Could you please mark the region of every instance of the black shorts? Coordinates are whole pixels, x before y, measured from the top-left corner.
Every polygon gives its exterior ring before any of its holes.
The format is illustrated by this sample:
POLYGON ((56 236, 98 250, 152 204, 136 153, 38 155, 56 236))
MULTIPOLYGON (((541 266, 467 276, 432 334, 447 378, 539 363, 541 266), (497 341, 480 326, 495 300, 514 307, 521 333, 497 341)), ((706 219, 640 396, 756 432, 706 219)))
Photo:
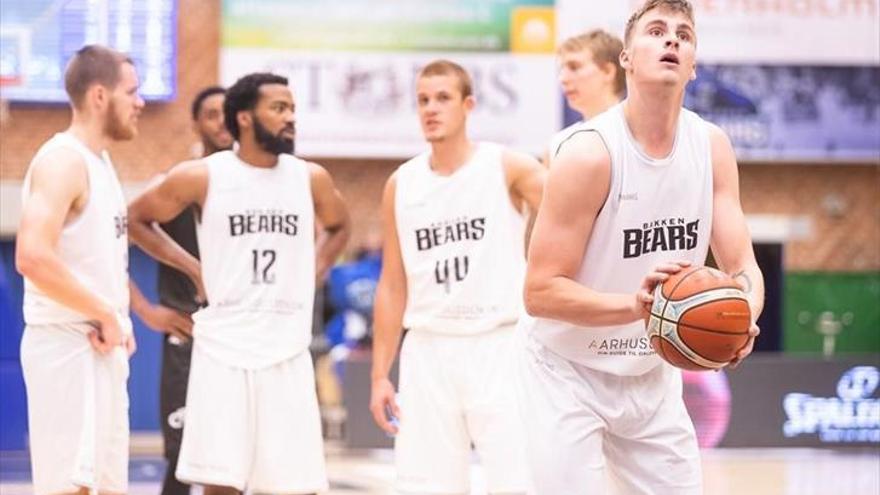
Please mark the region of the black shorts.
POLYGON ((166 336, 163 343, 161 379, 160 386, 160 416, 164 445, 164 454, 167 460, 176 458, 180 448, 183 429, 185 405, 192 350, 192 340, 181 342, 175 338, 170 338, 166 336))

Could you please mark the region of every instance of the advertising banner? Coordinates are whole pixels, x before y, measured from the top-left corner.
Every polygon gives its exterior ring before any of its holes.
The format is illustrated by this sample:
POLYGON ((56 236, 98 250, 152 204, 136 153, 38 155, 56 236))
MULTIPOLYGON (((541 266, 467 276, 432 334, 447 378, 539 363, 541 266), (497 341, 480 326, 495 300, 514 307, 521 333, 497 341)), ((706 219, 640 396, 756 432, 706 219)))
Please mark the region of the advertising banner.
POLYGON ((394 2, 347 0, 320 4, 309 1, 268 1, 225 0, 223 6, 223 40, 221 52, 221 77, 223 84, 231 84, 239 77, 252 71, 271 71, 289 77, 297 106, 297 152, 309 156, 407 157, 426 149, 416 115, 414 91, 416 74, 422 66, 433 59, 447 58, 462 64, 472 75, 477 105, 468 123, 471 138, 491 141, 539 154, 549 136, 561 125, 561 109, 555 97, 558 93, 554 55, 555 23, 552 0, 470 2, 461 0, 394 2))
POLYGON ((698 78, 688 86, 685 106, 723 128, 731 139, 740 160, 787 160, 816 161, 833 159, 877 162, 880 158, 880 67, 841 67, 746 65, 700 65, 698 69, 698 78))
POLYGON ((684 373, 684 397, 697 432, 701 447, 880 447, 880 355, 855 355, 830 359, 785 356, 761 353, 750 356, 738 369, 719 372, 684 373))
MULTIPOLYGON (((739 64, 819 65, 880 65, 880 0, 693 0, 700 60, 710 63, 739 64)), ((600 0, 556 0, 558 26, 557 30, 560 40, 592 28, 606 29, 622 37, 628 17, 645 0, 626 0, 611 2, 600 0)))

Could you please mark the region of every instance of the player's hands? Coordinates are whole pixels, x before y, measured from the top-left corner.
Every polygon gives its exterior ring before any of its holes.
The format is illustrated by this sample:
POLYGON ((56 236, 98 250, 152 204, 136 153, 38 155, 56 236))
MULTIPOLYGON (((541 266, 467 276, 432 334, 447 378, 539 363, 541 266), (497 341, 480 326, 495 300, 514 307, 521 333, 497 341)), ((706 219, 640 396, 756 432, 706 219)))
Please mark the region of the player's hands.
POLYGON ((90 322, 93 328, 88 335, 90 343, 95 350, 101 354, 108 354, 117 346, 122 345, 122 332, 116 314, 111 311, 90 322))
POLYGON ((734 369, 752 352, 755 339, 760 333, 759 327, 753 322, 749 330, 749 338, 745 346, 738 351, 736 357, 727 365, 732 369, 734 369))
POLYGON ((643 279, 636 295, 636 299, 639 306, 638 309, 642 318, 646 318, 650 313, 650 309, 653 302, 653 293, 657 285, 668 279, 670 275, 674 274, 691 265, 689 261, 678 260, 662 263, 655 266, 643 279))
POLYGON ((398 427, 390 421, 389 414, 394 418, 400 419, 400 410, 396 402, 396 393, 393 385, 388 378, 382 378, 373 380, 371 390, 370 410, 377 425, 388 434, 395 435, 398 431, 398 427))
POLYGON ((193 322, 191 316, 187 314, 162 305, 154 305, 149 308, 142 317, 143 321, 150 329, 173 336, 185 341, 192 338, 192 334, 193 322))

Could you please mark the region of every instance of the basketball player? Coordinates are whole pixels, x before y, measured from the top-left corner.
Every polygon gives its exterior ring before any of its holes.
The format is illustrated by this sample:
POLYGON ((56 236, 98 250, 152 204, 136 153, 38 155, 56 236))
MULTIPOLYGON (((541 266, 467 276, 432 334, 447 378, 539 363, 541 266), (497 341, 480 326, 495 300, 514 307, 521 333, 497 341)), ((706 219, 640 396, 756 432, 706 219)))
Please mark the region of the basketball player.
POLYGON ((132 60, 104 46, 88 45, 76 52, 65 70, 65 86, 73 112, 70 126, 44 143, 31 162, 23 187, 23 211, 17 237, 16 266, 25 279, 23 312, 26 325, 21 344, 22 367, 28 398, 28 414, 34 494, 126 493, 129 441, 126 348, 133 353, 134 344, 129 317, 128 254, 125 198, 106 149, 112 143, 136 137, 138 117, 145 103, 138 94, 138 78, 132 60))
MULTIPOLYGON (((628 21, 620 61, 626 72, 628 99, 572 132, 555 156, 533 234, 525 288, 526 309, 534 318, 523 318, 521 325, 527 345, 520 371, 521 399, 525 420, 530 469, 537 494, 605 493, 605 467, 622 494, 701 494, 700 458, 693 427, 683 404, 680 371, 665 363, 652 351, 645 333, 645 321, 654 286, 683 267, 704 263, 710 245, 721 269, 739 279, 750 302, 753 319, 757 319, 763 304, 763 284, 739 200, 737 165, 732 147, 724 132, 682 108, 686 84, 695 77, 696 38, 692 6, 686 0, 648 0, 628 21)), ((738 353, 737 362, 749 355, 758 328, 753 323, 748 344, 738 353)))
POLYGON ((612 34, 600 29, 596 29, 565 39, 557 51, 559 66, 559 81, 569 106, 582 116, 582 121, 571 125, 554 135, 543 161, 544 165, 549 165, 551 156, 556 152, 562 139, 570 134, 572 129, 582 122, 602 113, 618 103, 622 99, 625 89, 625 74, 619 63, 619 56, 623 46, 622 41, 612 34))
POLYGON ((190 276, 199 293, 207 295, 207 306, 194 314, 194 341, 186 404, 186 422, 176 475, 180 481, 205 485, 205 494, 239 493, 246 489, 254 493, 311 493, 327 489, 320 422, 309 346, 315 283, 342 249, 351 229, 347 210, 329 174, 320 166, 294 157, 294 100, 285 78, 264 72, 244 76, 228 89, 224 106, 225 125, 239 144, 237 151, 223 151, 174 167, 163 179, 132 202, 129 211, 133 241, 159 260, 190 276), (197 236, 201 262, 152 226, 169 221, 191 206, 198 210, 197 236), (315 240, 315 220, 322 226, 320 238, 315 240))
POLYGON ((417 105, 422 131, 431 148, 402 165, 387 182, 383 195, 382 210, 384 241, 382 269, 375 300, 371 411, 378 426, 394 435, 398 490, 403 493, 467 494, 471 442, 482 458, 490 493, 525 493, 523 441, 511 379, 513 331, 521 306, 521 286, 524 273, 524 206, 536 212, 542 192, 544 170, 536 160, 493 144, 473 142, 467 137, 466 120, 475 103, 470 76, 461 66, 441 59, 425 66, 417 76, 417 105), (409 329, 401 351, 400 388, 399 400, 388 377, 404 328, 409 329))
MULTIPOLYGON (((192 349, 192 321, 189 316, 198 309, 196 288, 186 275, 170 266, 160 263, 158 269, 158 288, 160 305, 152 305, 134 289, 132 293, 132 308, 149 328, 164 333, 162 353, 162 367, 160 389, 160 414, 165 456, 167 465, 162 491, 163 495, 187 495, 190 491, 189 486, 178 481, 174 475, 176 468, 182 434, 185 401, 192 349)), ((215 85, 201 90, 192 102, 191 109, 194 130, 199 137, 202 157, 207 156, 219 151, 231 149, 233 140, 223 120, 223 105, 226 90, 215 85)), ((193 208, 188 208, 170 221, 161 225, 162 230, 191 255, 198 258, 198 249, 195 230, 195 218, 193 208)))

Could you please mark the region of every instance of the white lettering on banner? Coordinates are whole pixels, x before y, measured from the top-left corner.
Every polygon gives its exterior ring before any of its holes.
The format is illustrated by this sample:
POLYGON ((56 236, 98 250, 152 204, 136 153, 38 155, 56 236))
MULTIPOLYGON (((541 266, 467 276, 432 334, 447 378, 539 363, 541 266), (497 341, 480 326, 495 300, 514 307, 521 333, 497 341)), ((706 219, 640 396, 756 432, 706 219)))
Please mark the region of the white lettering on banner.
MULTIPOLYGON (((802 65, 879 65, 880 59, 880 0, 693 0, 698 43, 698 61, 708 63, 738 63, 802 65)), ((644 1, 609 2, 601 0, 556 0, 557 37, 563 39, 592 28, 603 28, 622 36, 628 16, 644 1)))
POLYGON ((809 394, 799 393, 786 394, 783 400, 783 408, 788 418, 783 427, 783 434, 789 438, 801 435, 818 434, 820 442, 867 442, 880 443, 880 398, 872 397, 880 382, 880 370, 872 366, 857 366, 844 373, 839 380, 837 388, 837 397, 815 397, 809 394))
POLYGON ((425 147, 416 112, 414 91, 416 75, 424 64, 436 58, 449 58, 462 64, 472 76, 477 104, 469 119, 469 131, 473 139, 491 141, 533 153, 541 153, 548 137, 560 127, 562 109, 554 95, 558 95, 554 57, 545 55, 515 56, 505 53, 491 54, 327 53, 318 54, 280 50, 242 48, 223 48, 221 55, 222 83, 229 85, 248 72, 271 71, 288 77, 297 105, 297 151, 304 155, 318 157, 334 156, 405 157, 420 153, 425 147))

